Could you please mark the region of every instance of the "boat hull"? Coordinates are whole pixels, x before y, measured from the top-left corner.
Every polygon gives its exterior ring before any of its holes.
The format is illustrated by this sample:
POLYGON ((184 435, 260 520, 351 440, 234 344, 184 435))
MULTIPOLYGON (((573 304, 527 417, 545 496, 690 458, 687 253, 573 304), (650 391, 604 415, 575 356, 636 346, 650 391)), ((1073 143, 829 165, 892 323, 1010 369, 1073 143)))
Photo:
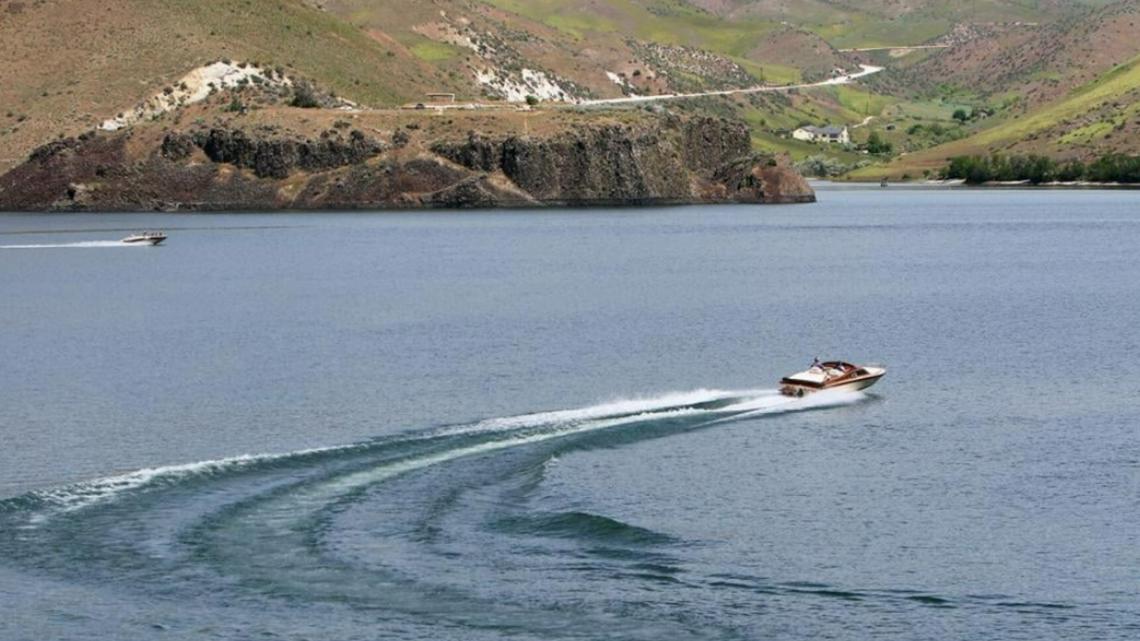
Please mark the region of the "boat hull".
POLYGON ((145 239, 132 239, 120 241, 125 244, 132 245, 143 245, 156 246, 163 242, 164 238, 147 238, 145 239))
POLYGON ((886 373, 885 369, 877 368, 864 368, 870 370, 866 375, 819 386, 803 385, 797 384, 793 381, 782 381, 780 392, 786 396, 800 397, 824 391, 837 391, 852 392, 864 390, 872 386, 880 380, 886 373))

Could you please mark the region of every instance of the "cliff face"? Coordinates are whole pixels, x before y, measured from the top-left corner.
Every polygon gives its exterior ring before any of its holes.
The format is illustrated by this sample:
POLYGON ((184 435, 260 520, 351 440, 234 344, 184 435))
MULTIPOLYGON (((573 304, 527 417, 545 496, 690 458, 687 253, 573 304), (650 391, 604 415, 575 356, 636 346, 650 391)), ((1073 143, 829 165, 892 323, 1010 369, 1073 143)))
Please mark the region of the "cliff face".
POLYGON ((236 127, 231 122, 180 130, 131 131, 56 141, 35 151, 28 161, 0 178, 0 209, 30 211, 98 211, 208 209, 302 209, 633 205, 735 202, 740 203, 814 202, 814 194, 806 182, 778 158, 752 154, 745 125, 717 119, 665 116, 630 122, 563 127, 536 135, 481 134, 473 131, 457 139, 420 132, 418 125, 395 129, 385 140, 346 127, 309 137, 276 127, 236 127))
POLYGON ((162 152, 165 157, 174 160, 181 160, 190 156, 196 146, 214 163, 226 163, 252 170, 258 178, 286 179, 293 171, 318 172, 345 166, 361 164, 382 152, 384 147, 380 142, 368 138, 358 130, 351 132, 348 140, 325 137, 315 141, 267 136, 251 136, 244 131, 214 128, 206 132, 197 132, 193 134, 169 134, 163 139, 162 152))
MULTIPOLYGON (((668 203, 719 199, 718 192, 730 191, 727 184, 717 180, 717 172, 734 163, 767 163, 768 158, 756 158, 751 155, 749 134, 744 124, 706 118, 687 120, 669 118, 652 129, 612 125, 570 132, 547 139, 510 137, 488 140, 472 132, 464 143, 438 143, 432 146, 432 152, 469 169, 482 172, 500 172, 521 189, 540 201, 575 205, 668 203)), ((800 194, 789 194, 787 200, 795 201, 800 194)))

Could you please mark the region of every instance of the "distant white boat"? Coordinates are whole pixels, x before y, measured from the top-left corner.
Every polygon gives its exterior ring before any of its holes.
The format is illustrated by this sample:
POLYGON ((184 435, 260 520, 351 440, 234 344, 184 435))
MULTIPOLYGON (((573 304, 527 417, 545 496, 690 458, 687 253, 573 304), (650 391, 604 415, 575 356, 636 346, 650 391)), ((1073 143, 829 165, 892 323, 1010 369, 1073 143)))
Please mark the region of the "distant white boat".
POLYGON ((167 236, 162 232, 149 231, 134 234, 119 241, 124 244, 146 244, 151 246, 155 246, 166 240, 167 236))
POLYGON ((886 374, 886 368, 878 366, 860 366, 841 361, 831 361, 821 362, 817 359, 809 369, 783 378, 780 382, 780 392, 787 396, 801 397, 807 394, 827 390, 857 391, 865 389, 873 385, 886 374))

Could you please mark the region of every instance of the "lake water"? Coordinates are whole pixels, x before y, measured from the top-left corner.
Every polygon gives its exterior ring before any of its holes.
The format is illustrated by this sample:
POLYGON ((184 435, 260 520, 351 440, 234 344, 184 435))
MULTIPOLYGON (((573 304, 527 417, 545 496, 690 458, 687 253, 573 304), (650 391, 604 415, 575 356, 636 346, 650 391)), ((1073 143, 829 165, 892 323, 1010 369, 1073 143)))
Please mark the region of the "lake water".
POLYGON ((1140 192, 821 189, 815 206, 706 207, 605 211, 367 214, 1 216, 0 232, 0 639, 289 639, 1136 639, 1140 630, 1140 192), (869 392, 783 400, 774 383, 818 356, 887 364, 890 374, 869 392), (169 244, 155 248, 121 247, 109 242, 146 227, 168 230, 169 244))

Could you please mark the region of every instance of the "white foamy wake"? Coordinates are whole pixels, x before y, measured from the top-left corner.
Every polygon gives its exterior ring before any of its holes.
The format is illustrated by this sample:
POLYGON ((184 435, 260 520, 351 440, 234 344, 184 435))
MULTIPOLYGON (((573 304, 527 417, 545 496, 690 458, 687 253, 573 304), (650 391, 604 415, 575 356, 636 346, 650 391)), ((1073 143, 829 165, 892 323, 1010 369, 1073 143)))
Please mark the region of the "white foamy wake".
MULTIPOLYGON (((485 434, 496 436, 491 440, 387 464, 340 478, 329 487, 359 486, 364 481, 373 482, 406 472, 464 457, 646 421, 682 417, 708 417, 708 424, 739 420, 765 415, 848 405, 865 398, 863 392, 822 392, 802 398, 785 397, 772 390, 727 391, 719 390, 696 390, 648 398, 620 400, 577 409, 546 412, 494 419, 419 435, 411 438, 429 438, 452 435, 485 434)), ((32 524, 42 523, 52 514, 70 512, 113 500, 117 496, 154 484, 171 484, 190 477, 205 477, 265 463, 316 454, 355 450, 368 446, 366 442, 276 454, 244 455, 207 461, 150 468, 34 493, 35 497, 46 502, 52 509, 33 515, 32 524)))
POLYGON ((774 394, 744 401, 723 409, 731 415, 716 420, 717 423, 729 420, 744 420, 758 416, 816 409, 838 407, 857 403, 867 398, 866 393, 859 391, 822 391, 799 398, 795 398, 774 394))
POLYGON ((672 392, 660 396, 618 399, 582 408, 542 412, 484 420, 473 424, 445 428, 436 433, 442 434, 466 434, 484 432, 493 432, 555 424, 570 424, 612 417, 651 413, 738 398, 768 397, 776 394, 775 390, 750 390, 738 391, 700 389, 686 392, 672 392))
POLYGON ((109 241, 84 241, 69 243, 45 244, 11 245, 0 245, 0 249, 34 249, 57 248, 107 248, 114 247, 121 248, 150 246, 145 244, 129 244, 114 240, 109 241))
POLYGON ((703 410, 689 409, 677 409, 661 412, 649 412, 605 420, 589 421, 543 432, 527 432, 508 438, 501 438, 467 446, 387 464, 340 477, 320 487, 320 494, 325 497, 337 495, 409 472, 458 459, 541 442, 578 435, 651 419, 670 418, 703 414, 703 410))
MULTIPOLYGON (((553 429, 538 432, 522 431, 516 435, 386 464, 340 477, 313 490, 313 494, 325 500, 409 472, 462 458, 616 427, 650 420, 707 415, 710 419, 705 425, 760 416, 848 405, 867 398, 862 392, 821 392, 802 398, 784 397, 773 391, 762 391, 737 403, 713 409, 700 409, 691 405, 729 398, 736 398, 738 394, 718 393, 722 395, 682 404, 669 401, 662 409, 650 409, 639 414, 609 413, 611 417, 563 424, 553 429)), ((601 407, 625 407, 633 401, 621 401, 570 412, 599 412, 601 407)), ((674 399, 680 395, 674 394, 652 400, 674 399)), ((663 407, 659 401, 651 407, 663 407)), ((696 392, 692 394, 709 394, 709 392, 696 392)))
MULTIPOLYGON (((207 476, 220 472, 231 471, 256 464, 308 455, 356 448, 356 445, 300 450, 288 453, 276 454, 242 455, 213 460, 141 469, 133 472, 77 483, 61 488, 35 491, 32 495, 49 503, 56 513, 73 511, 111 500, 117 495, 140 488, 156 481, 168 481, 197 476, 207 476)), ((47 515, 39 514, 37 520, 42 520, 47 515)))

